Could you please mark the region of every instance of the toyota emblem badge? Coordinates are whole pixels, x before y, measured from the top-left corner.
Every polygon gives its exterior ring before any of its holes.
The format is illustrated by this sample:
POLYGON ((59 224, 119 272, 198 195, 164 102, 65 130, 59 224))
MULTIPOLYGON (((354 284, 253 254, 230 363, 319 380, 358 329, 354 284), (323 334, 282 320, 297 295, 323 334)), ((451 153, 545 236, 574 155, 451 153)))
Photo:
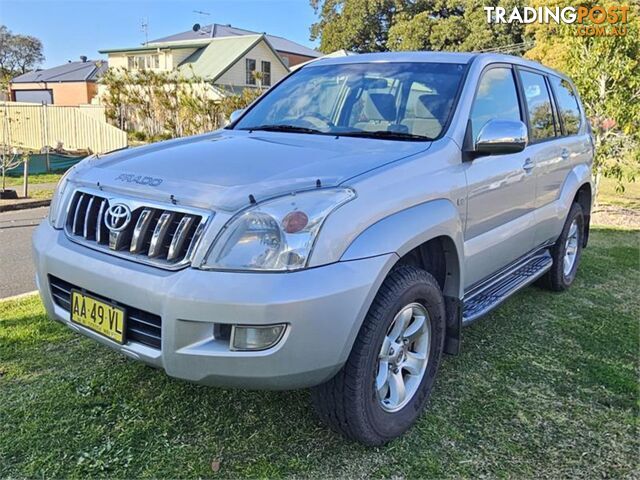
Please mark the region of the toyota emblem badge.
POLYGON ((108 229, 112 232, 119 232, 125 229, 131 221, 131 210, 127 205, 120 203, 115 203, 117 204, 110 205, 105 216, 105 223, 108 229))

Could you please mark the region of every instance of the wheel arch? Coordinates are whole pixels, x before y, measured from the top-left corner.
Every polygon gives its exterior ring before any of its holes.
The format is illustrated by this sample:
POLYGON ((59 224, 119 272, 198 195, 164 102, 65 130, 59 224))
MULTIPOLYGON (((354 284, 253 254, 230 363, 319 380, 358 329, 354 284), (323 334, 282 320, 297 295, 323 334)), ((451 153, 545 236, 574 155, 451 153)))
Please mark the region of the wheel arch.
POLYGON ((585 164, 579 164, 574 167, 567 176, 562 188, 560 195, 562 210, 562 218, 557 219, 563 224, 567 213, 573 203, 578 203, 582 208, 585 221, 585 233, 583 241, 583 247, 587 246, 589 234, 590 221, 593 198, 593 191, 591 169, 589 165, 585 164))
POLYGON ((345 261, 391 253, 395 253, 399 258, 398 262, 409 257, 427 253, 442 253, 446 261, 446 274, 441 285, 445 295, 462 298, 463 272, 461 261, 463 257, 463 226, 457 209, 449 200, 441 199, 423 203, 395 213, 380 220, 363 231, 347 248, 340 260, 345 261))
MULTIPOLYGON (((463 225, 457 209, 449 200, 441 199, 420 204, 390 215, 370 226, 357 237, 346 250, 341 259, 343 261, 380 255, 394 253, 395 262, 391 262, 381 276, 383 280, 395 266, 402 265, 414 265, 429 271, 438 281, 445 297, 447 316, 447 327, 445 353, 456 354, 460 351, 463 284, 463 225)), ((371 303, 377 292, 378 285, 375 292, 371 297, 371 303)))
POLYGON ((582 244, 583 248, 587 246, 589 235, 591 214, 592 202, 592 189, 591 184, 587 182, 582 184, 578 189, 575 195, 572 203, 576 203, 581 206, 584 218, 584 234, 582 244))

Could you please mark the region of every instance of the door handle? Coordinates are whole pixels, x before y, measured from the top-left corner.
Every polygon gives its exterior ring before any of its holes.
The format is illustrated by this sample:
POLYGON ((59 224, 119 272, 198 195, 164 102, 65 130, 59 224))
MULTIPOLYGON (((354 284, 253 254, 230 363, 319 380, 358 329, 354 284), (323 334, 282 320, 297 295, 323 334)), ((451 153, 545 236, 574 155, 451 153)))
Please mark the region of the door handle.
POLYGON ((530 159, 532 158, 527 158, 524 163, 522 168, 528 173, 535 167, 534 162, 530 159))
POLYGON ((565 160, 568 159, 570 154, 569 153, 568 149, 563 149, 561 153, 561 158, 565 160))

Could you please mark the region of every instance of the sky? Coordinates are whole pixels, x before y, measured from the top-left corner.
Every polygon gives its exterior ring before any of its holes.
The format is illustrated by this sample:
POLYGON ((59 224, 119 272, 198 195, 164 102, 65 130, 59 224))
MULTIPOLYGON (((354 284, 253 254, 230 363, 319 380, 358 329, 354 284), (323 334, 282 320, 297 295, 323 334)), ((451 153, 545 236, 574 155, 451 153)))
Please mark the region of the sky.
POLYGON ((83 0, 0 0, 0 24, 5 25, 14 33, 33 35, 43 42, 46 59, 42 67, 47 68, 78 59, 82 54, 92 59, 107 58, 97 52, 101 49, 136 46, 146 40, 141 27, 142 19, 147 19, 149 40, 188 30, 196 23, 203 25, 212 23, 229 24, 238 27, 285 37, 306 46, 314 48, 317 44, 309 40, 309 28, 316 18, 308 0, 83 0), (208 16, 194 11, 207 12, 208 16))

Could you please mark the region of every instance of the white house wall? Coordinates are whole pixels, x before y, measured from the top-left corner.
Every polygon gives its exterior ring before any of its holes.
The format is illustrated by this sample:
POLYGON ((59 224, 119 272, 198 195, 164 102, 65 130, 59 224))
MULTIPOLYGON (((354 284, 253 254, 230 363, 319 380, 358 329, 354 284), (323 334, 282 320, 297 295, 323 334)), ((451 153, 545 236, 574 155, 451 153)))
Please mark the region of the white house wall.
POLYGON ((176 69, 184 60, 197 51, 197 48, 189 49, 174 49, 171 51, 172 63, 169 69, 176 69))
POLYGON ((109 68, 123 68, 128 69, 128 62, 127 55, 123 54, 109 54, 108 59, 108 64, 109 68))
POLYGON ((185 47, 184 49, 160 50, 160 52, 154 51, 119 53, 115 53, 109 54, 108 61, 109 67, 116 68, 121 68, 128 69, 128 57, 137 55, 141 56, 157 54, 159 55, 159 70, 174 70, 183 61, 197 50, 197 48, 190 49, 185 47))

